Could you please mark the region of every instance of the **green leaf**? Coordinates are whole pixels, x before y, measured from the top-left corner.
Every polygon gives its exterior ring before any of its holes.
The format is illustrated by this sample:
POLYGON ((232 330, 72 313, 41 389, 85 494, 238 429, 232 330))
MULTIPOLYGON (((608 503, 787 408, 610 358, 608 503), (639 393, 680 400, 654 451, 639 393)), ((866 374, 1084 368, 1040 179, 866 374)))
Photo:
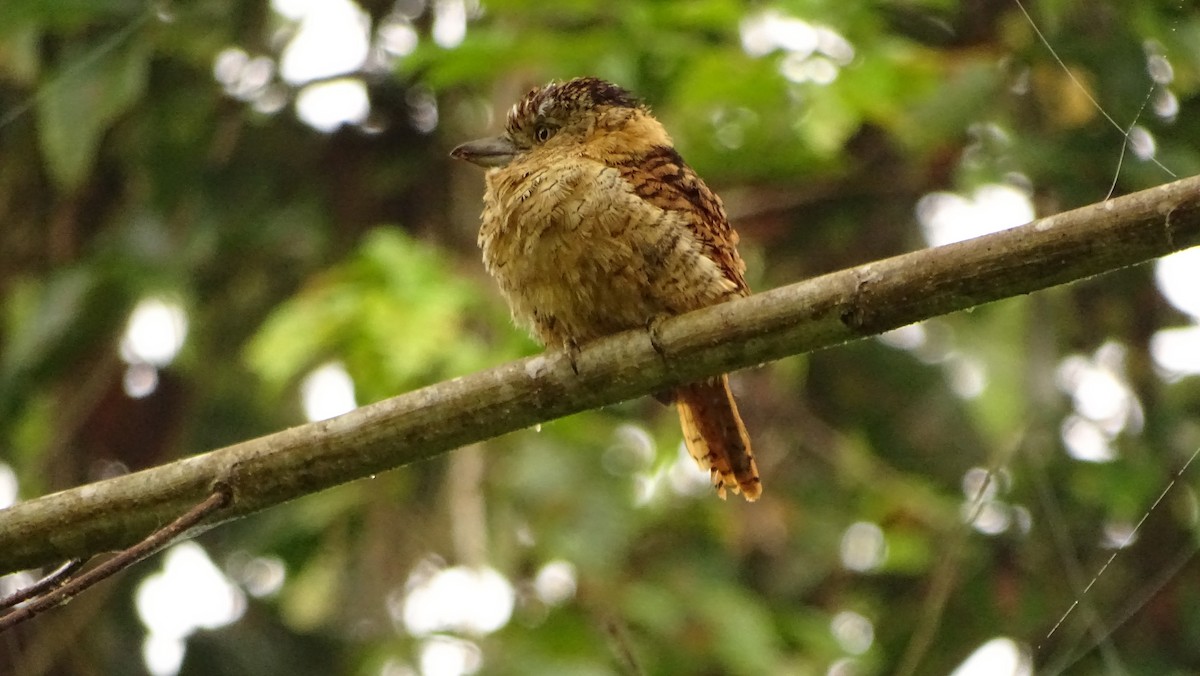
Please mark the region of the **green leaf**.
POLYGON ((483 365, 484 348, 464 332, 464 324, 474 311, 477 297, 473 288, 452 274, 436 249, 413 240, 396 228, 378 228, 370 234, 355 253, 275 311, 249 345, 245 355, 252 369, 271 387, 279 389, 321 360, 335 358, 344 362, 354 377, 362 401, 371 401, 444 375, 460 373, 483 365))
MULTIPOLYGON (((21 22, 14 24, 0 24, 0 70, 6 78, 23 85, 35 85, 36 79, 40 64, 38 47, 40 32, 32 22, 21 22)), ((21 111, 26 109, 23 105, 21 111)))
POLYGON ((107 50, 97 51, 96 45, 71 45, 65 49, 62 59, 52 71, 50 80, 37 104, 37 112, 41 150, 50 174, 61 189, 72 190, 82 184, 93 165, 101 139, 114 122, 140 99, 146 87, 150 51, 138 40, 107 50))

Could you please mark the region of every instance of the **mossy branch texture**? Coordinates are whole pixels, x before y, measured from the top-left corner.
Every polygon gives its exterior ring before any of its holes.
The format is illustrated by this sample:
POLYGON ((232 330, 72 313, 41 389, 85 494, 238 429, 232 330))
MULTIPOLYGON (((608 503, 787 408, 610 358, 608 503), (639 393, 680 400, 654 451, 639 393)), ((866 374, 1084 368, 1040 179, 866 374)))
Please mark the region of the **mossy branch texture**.
POLYGON ((329 487, 441 454, 461 446, 582 411, 662 390, 669 386, 835 345, 934 317, 1133 265, 1200 243, 1200 178, 1190 178, 1043 219, 993 235, 877 261, 666 320, 657 326, 657 350, 647 331, 631 331, 593 342, 579 352, 574 369, 566 355, 552 351, 444 382, 363 407, 339 417, 294 428, 146 470, 22 502, 0 512, 0 574, 127 547, 205 499, 219 481, 233 490, 230 502, 189 534, 329 487))

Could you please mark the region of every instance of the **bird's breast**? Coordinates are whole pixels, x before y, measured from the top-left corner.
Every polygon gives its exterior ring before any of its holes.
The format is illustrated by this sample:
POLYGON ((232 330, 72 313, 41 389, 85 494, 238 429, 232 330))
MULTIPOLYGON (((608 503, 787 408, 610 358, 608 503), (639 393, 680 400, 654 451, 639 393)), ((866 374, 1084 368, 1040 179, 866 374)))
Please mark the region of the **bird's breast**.
POLYGON ((643 326, 652 317, 711 303, 700 298, 708 280, 722 276, 714 263, 703 256, 680 215, 651 205, 638 196, 617 170, 596 162, 581 161, 536 168, 515 164, 489 173, 479 241, 487 270, 495 279, 509 303, 515 320, 528 328, 545 344, 558 345, 569 341, 582 342, 617 331, 643 326))

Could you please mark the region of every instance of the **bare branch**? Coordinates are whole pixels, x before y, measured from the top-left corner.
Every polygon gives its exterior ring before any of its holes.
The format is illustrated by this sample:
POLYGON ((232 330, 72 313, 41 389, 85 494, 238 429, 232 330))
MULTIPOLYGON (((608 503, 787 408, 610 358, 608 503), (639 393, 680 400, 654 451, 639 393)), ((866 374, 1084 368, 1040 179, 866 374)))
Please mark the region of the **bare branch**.
MULTIPOLYGON (((228 502, 230 495, 228 489, 218 482, 213 491, 206 499, 167 525, 151 533, 138 543, 82 574, 69 580, 11 612, 0 617, 0 633, 5 631, 31 618, 41 612, 67 602, 79 593, 157 552, 206 517, 218 510, 228 502)), ((53 577, 60 581, 64 571, 70 567, 72 571, 79 566, 74 561, 62 567, 53 577)), ((34 587, 44 587, 43 583, 39 583, 34 587)))
MULTIPOLYGON (((58 568, 36 582, 0 600, 0 611, 16 606, 28 600, 46 593, 62 586, 85 564, 85 560, 76 558, 67 561, 58 568)), ((1 616, 0 621, 0 631, 4 628, 3 623, 5 616, 1 616)))
POLYGON ((660 356, 644 331, 628 332, 589 343, 577 357, 578 375, 562 354, 553 352, 521 360, 378 402, 331 420, 309 424, 147 470, 20 503, 0 512, 0 573, 125 547, 203 499, 218 479, 232 486, 232 501, 193 532, 332 486, 443 453, 460 446, 704 377, 846 342, 933 317, 1137 264, 1200 243, 1200 178, 1191 178, 1043 219, 997 234, 862 265, 664 321, 659 328, 660 356))

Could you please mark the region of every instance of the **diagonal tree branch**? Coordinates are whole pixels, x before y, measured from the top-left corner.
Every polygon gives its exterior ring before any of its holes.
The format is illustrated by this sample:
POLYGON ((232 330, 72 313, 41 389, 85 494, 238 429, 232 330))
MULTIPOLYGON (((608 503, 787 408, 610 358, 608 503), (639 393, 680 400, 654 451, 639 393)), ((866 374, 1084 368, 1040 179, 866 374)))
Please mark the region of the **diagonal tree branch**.
POLYGON ((1050 217, 993 235, 863 265, 666 320, 659 327, 659 354, 644 331, 632 331, 589 343, 577 357, 577 375, 566 356, 552 351, 380 401, 331 420, 308 424, 151 469, 19 503, 0 512, 0 574, 128 546, 198 503, 221 481, 233 490, 231 502, 190 534, 309 493, 449 451, 454 448, 595 407, 662 390, 668 386, 838 344, 944 314, 1114 270, 1200 244, 1200 178, 1191 178, 1050 217))

